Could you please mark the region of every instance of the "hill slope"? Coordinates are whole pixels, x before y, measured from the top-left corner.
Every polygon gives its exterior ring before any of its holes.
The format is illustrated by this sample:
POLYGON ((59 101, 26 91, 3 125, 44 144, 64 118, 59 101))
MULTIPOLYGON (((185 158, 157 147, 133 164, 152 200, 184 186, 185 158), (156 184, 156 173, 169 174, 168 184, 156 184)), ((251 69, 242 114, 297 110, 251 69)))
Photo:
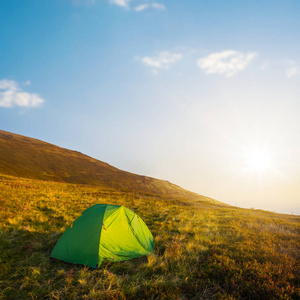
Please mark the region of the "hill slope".
POLYGON ((83 154, 79 152, 66 149, 35 139, 23 136, 0 130, 0 173, 20 177, 43 180, 80 184, 88 184, 100 186, 105 188, 154 194, 157 195, 218 202, 214 200, 188 191, 167 181, 159 180, 154 178, 138 175, 120 170, 108 164, 83 154))

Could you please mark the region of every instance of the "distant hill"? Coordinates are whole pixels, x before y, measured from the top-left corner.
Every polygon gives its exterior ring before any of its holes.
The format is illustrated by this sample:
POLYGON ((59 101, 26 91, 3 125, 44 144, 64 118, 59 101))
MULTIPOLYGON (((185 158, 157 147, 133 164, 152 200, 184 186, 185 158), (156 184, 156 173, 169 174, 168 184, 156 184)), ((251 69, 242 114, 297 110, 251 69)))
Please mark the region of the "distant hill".
POLYGON ((69 183, 96 185, 105 188, 138 192, 145 194, 151 194, 169 197, 175 197, 193 200, 198 200, 221 203, 217 201, 183 189, 182 188, 167 181, 139 175, 120 170, 108 164, 83 154, 79 152, 66 149, 35 139, 0 130, 0 173, 20 177, 50 181, 64 182, 69 183))

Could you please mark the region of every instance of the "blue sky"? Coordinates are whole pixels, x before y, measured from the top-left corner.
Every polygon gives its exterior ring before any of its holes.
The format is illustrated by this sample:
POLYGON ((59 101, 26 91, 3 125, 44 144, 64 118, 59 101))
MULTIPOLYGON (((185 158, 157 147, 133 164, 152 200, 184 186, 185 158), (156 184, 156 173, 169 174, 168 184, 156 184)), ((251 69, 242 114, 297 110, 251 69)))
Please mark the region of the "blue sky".
POLYGON ((2 0, 0 4, 0 129, 36 138, 67 148, 79 151, 127 171, 168 180, 185 188, 233 205, 259 208, 280 212, 300 214, 300 2, 295 0, 243 1, 110 0, 54 0, 48 1, 2 0))

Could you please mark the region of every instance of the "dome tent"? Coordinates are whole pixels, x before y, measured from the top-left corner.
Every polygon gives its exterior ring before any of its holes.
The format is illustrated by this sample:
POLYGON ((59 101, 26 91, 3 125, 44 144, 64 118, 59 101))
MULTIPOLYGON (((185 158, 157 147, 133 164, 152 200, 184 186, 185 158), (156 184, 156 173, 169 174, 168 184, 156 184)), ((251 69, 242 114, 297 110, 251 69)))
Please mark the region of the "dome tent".
POLYGON ((139 216, 130 210, 122 206, 103 204, 97 204, 83 211, 81 216, 74 221, 66 230, 58 241, 50 255, 50 257, 59 259, 67 262, 85 265, 94 268, 99 267, 105 259, 112 261, 122 261, 142 256, 151 252, 154 247, 154 240, 152 235, 147 226, 139 216))

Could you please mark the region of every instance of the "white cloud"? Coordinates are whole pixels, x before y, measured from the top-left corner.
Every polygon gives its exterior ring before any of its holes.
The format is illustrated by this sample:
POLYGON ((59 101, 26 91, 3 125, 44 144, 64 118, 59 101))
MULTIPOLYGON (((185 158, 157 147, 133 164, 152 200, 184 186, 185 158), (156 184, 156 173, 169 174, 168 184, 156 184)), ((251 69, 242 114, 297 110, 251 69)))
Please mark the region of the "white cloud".
POLYGON ((228 50, 222 52, 214 53, 202 58, 198 59, 197 64, 199 68, 203 69, 206 73, 210 74, 215 73, 225 75, 226 77, 230 77, 236 74, 246 68, 249 63, 257 54, 252 52, 248 53, 244 53, 232 50, 228 50))
POLYGON ((147 57, 142 58, 142 62, 148 66, 153 68, 156 72, 154 73, 157 73, 157 69, 167 69, 173 64, 180 60, 182 58, 182 54, 178 53, 173 53, 166 51, 164 52, 158 53, 158 55, 151 57, 145 56, 147 57))
POLYGON ((300 71, 298 67, 296 66, 294 67, 288 68, 286 71, 286 76, 289 78, 297 75, 300 74, 300 71))
POLYGON ((0 90, 6 90, 4 89, 12 90, 16 90, 18 88, 18 84, 14 81, 10 80, 8 80, 5 79, 0 81, 0 90))
POLYGON ((135 6, 135 11, 138 12, 142 11, 148 8, 149 8, 149 4, 144 4, 140 5, 136 7, 135 6))
POLYGON ((300 74, 300 71, 296 61, 289 59, 285 59, 284 62, 286 68, 285 73, 286 77, 288 77, 289 78, 300 74))
POLYGON ((131 0, 109 0, 109 4, 110 3, 120 6, 127 8, 128 8, 130 1, 131 0))
MULTIPOLYGON (((17 82, 11 80, 7 80, 5 79, 0 81, 0 107, 6 107, 6 108, 18 106, 23 107, 36 107, 41 105, 44 101, 38 94, 24 92, 19 86, 17 82)), ((31 84, 28 80, 27 85, 31 84)))
POLYGON ((151 8, 158 10, 164 10, 165 8, 165 6, 161 4, 157 3, 152 3, 150 4, 142 4, 138 6, 135 7, 135 11, 138 12, 151 8))
POLYGON ((152 7, 159 10, 164 10, 165 8, 165 6, 161 4, 157 3, 152 3, 152 7))

